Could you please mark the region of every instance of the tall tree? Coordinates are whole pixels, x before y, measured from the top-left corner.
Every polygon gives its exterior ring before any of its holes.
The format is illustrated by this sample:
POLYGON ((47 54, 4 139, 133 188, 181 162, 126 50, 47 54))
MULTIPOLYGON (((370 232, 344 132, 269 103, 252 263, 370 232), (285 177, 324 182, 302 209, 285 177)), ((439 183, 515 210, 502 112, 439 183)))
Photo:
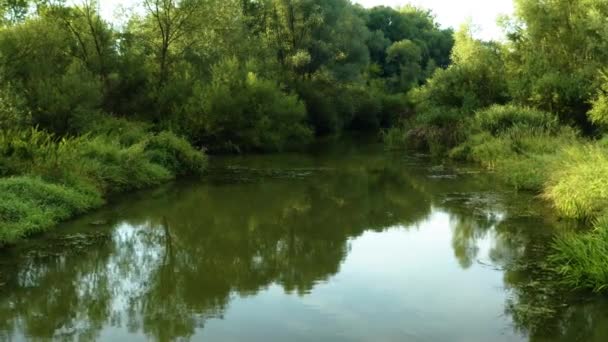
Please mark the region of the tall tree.
POLYGON ((143 3, 147 13, 153 21, 154 30, 156 34, 154 41, 156 46, 156 57, 158 61, 158 82, 159 86, 163 86, 169 79, 170 69, 172 62, 171 49, 180 39, 188 37, 192 32, 196 23, 196 13, 201 7, 203 1, 197 0, 144 0, 143 3))

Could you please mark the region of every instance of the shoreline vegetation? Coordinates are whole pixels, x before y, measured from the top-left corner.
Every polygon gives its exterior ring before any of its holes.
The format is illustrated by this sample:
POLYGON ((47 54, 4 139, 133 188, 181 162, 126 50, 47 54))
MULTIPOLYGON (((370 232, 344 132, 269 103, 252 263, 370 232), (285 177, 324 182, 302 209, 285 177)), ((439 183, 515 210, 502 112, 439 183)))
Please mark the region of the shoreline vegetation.
POLYGON ((13 175, 0 178, 0 192, 2 196, 0 203, 0 246, 14 243, 23 238, 52 228, 62 221, 102 206, 108 195, 151 187, 184 175, 199 175, 204 172, 207 160, 203 151, 196 150, 185 140, 169 132, 152 133, 137 124, 117 121, 117 125, 129 128, 123 133, 106 132, 103 136, 90 134, 78 137, 57 139, 55 135, 35 129, 15 131, 10 130, 0 133, 0 153, 3 157, 0 167, 4 173, 13 175))
POLYGON ((503 42, 488 42, 475 39, 470 25, 464 25, 455 35, 450 67, 435 72, 425 84, 410 91, 407 96, 414 114, 383 134, 387 148, 423 148, 436 155, 455 160, 473 162, 493 172, 506 183, 521 191, 531 191, 552 205, 561 218, 583 222, 589 229, 585 231, 559 232, 550 248, 547 267, 565 288, 598 292, 608 292, 608 141, 604 135, 608 126, 608 36, 599 33, 608 30, 606 23, 594 19, 608 16, 608 5, 605 1, 583 0, 571 2, 546 2, 515 0, 516 9, 514 18, 502 19, 507 39, 503 42))
POLYGON ((26 237, 48 229, 63 220, 101 206, 108 195, 156 185, 176 177, 202 174, 206 165, 205 153, 255 153, 302 149, 318 137, 337 135, 346 131, 374 132, 393 126, 407 106, 405 92, 424 82, 435 70, 449 66, 454 31, 440 28, 429 11, 415 7, 366 9, 347 0, 141 0, 140 11, 131 11, 120 26, 105 19, 98 14, 99 0, 60 1, 28 0, 0 2, 0 244, 13 244, 26 237))
POLYGON ((437 156, 478 163, 518 190, 536 192, 565 219, 580 220, 590 226, 588 231, 559 233, 550 249, 549 267, 566 288, 608 292, 608 140, 603 136, 608 126, 608 6, 605 0, 551 1, 515 0, 515 15, 500 20, 507 38, 503 41, 476 40, 474 27, 467 23, 458 31, 441 28, 430 11, 410 6, 364 8, 347 0, 141 0, 141 14, 130 14, 119 27, 99 16, 96 0, 82 0, 70 5, 61 1, 28 0, 0 2, 0 246, 51 228, 62 220, 103 205, 108 195, 157 185, 177 177, 204 173, 208 153, 272 152, 301 149, 317 138, 354 130, 382 134, 387 147, 424 149, 437 156))

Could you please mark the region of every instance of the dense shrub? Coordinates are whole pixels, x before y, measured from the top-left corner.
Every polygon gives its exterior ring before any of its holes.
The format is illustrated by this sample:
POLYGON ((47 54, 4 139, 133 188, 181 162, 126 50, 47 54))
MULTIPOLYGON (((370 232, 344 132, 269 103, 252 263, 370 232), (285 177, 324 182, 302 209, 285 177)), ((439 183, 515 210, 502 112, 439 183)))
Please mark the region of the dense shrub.
POLYGON ((96 113, 89 116, 86 121, 79 126, 77 131, 83 134, 87 134, 95 136, 106 136, 110 138, 118 140, 122 145, 127 146, 135 144, 144 140, 148 137, 153 126, 150 123, 139 121, 128 120, 124 118, 111 116, 101 113, 96 113))
POLYGON ((354 106, 352 102, 352 98, 344 95, 337 96, 335 88, 325 82, 317 80, 298 83, 297 88, 298 93, 305 105, 307 114, 307 120, 310 126, 314 128, 315 134, 318 136, 328 135, 336 133, 344 127, 344 122, 350 120, 354 114, 354 106))
POLYGON ((448 126, 472 116, 476 111, 494 104, 506 103, 509 98, 507 87, 504 78, 504 66, 497 48, 493 46, 462 37, 457 41, 454 53, 464 50, 468 51, 455 60, 454 64, 446 69, 437 69, 432 77, 428 80, 426 84, 409 92, 410 99, 415 106, 417 117, 421 123, 443 126, 448 126))
POLYGON ((476 162, 489 169, 497 171, 499 177, 518 189, 533 190, 538 190, 542 189, 553 166, 553 161, 559 159, 559 152, 563 147, 575 144, 579 141, 578 134, 574 129, 559 126, 555 117, 550 114, 525 107, 509 105, 505 106, 493 106, 477 112, 467 123, 466 138, 460 145, 450 151, 451 158, 476 162))
MULTIPOLYGON (((168 132, 162 132, 157 135, 140 133, 123 137, 121 131, 109 127, 98 136, 86 135, 78 137, 58 139, 52 134, 35 129, 23 130, 4 130, 0 132, 0 175, 5 177, 0 179, 0 243, 10 243, 24 236, 50 228, 58 222, 100 205, 104 196, 110 193, 142 188, 162 183, 178 175, 195 174, 200 175, 205 168, 206 160, 204 153, 193 148, 187 141, 168 132), (131 144, 126 143, 137 138, 138 142, 131 144)), ((125 121, 125 126, 142 127, 125 121)))
POLYGON ((362 131, 377 131, 381 125, 381 114, 383 110, 382 105, 382 99, 378 97, 367 89, 363 88, 353 92, 352 98, 354 103, 354 111, 352 119, 349 125, 351 129, 362 131))
POLYGON ((117 140, 110 140, 105 137, 98 137, 89 139, 80 144, 77 152, 80 172, 102 189, 104 193, 124 191, 134 189, 139 189, 164 182, 172 178, 171 172, 162 166, 152 162, 145 153, 145 143, 140 143, 124 148, 117 140))
POLYGON ((497 135, 510 129, 515 126, 527 127, 532 128, 546 132, 553 132, 559 127, 557 118, 552 114, 526 107, 509 104, 510 105, 494 105, 484 110, 478 111, 473 118, 471 125, 474 130, 478 130, 484 132, 488 132, 493 135, 497 135))
POLYGON ((193 136, 210 150, 235 152, 254 151, 278 151, 304 145, 312 139, 312 133, 306 123, 306 108, 297 96, 284 90, 274 81, 261 78, 248 71, 235 58, 226 60, 213 67, 211 85, 197 88, 187 111, 201 113, 188 121, 189 126, 187 131, 195 132, 193 136))
POLYGON ((3 78, 12 82, 16 91, 24 96, 24 101, 31 112, 34 124, 58 134, 73 132, 78 123, 87 119, 91 113, 98 111, 102 101, 102 81, 87 68, 87 62, 80 58, 73 58, 79 54, 74 49, 72 34, 63 23, 48 16, 43 16, 0 30, 0 64, 2 66, 3 78))
POLYGON ((24 129, 25 130, 15 129, 4 130, 0 131, 0 175, 16 175, 28 173, 48 176, 51 174, 55 174, 60 171, 65 171, 76 165, 72 160, 73 139, 66 138, 62 139, 58 139, 52 134, 34 128, 24 129))
POLYGON ((145 152, 149 160, 154 163, 163 166, 175 175, 201 175, 205 169, 207 160, 204 154, 200 151, 195 150, 188 141, 169 132, 163 132, 149 137, 145 143, 145 152))
POLYGON ((12 89, 5 86, 0 88, 0 130, 6 130, 26 127, 31 124, 31 115, 28 110, 26 110, 22 99, 14 93, 12 89))
POLYGON ((49 228, 56 224, 60 221, 104 204, 100 193, 82 192, 67 186, 49 183, 34 177, 10 177, 0 179, 0 192, 2 196, 0 203, 0 243, 12 242, 23 237, 49 228))

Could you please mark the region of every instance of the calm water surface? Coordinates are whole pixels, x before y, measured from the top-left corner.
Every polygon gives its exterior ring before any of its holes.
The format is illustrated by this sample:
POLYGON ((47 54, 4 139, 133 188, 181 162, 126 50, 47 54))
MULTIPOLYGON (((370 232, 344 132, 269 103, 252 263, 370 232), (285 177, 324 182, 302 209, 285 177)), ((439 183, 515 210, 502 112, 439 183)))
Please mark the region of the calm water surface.
POLYGON ((547 244, 560 225, 536 198, 502 188, 490 176, 462 166, 441 166, 421 156, 384 152, 379 146, 350 144, 325 145, 320 153, 214 158, 209 176, 202 180, 180 182, 154 190, 121 197, 102 210, 64 225, 52 233, 0 254, 0 340, 131 341, 159 340, 238 341, 608 341, 608 303, 601 299, 561 294, 543 283, 546 278, 536 265, 542 264, 547 244))

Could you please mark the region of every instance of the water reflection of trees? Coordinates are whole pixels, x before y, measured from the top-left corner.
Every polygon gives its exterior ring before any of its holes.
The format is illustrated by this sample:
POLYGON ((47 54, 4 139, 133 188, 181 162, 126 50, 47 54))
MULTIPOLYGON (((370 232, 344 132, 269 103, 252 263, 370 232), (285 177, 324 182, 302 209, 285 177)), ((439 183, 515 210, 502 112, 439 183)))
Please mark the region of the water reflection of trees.
POLYGON ((422 220, 430 214, 429 199, 417 190, 402 176, 396 177, 397 171, 383 166, 358 167, 339 171, 321 171, 298 180, 282 180, 264 179, 243 184, 192 187, 188 185, 169 188, 164 194, 113 209, 112 213, 128 210, 119 221, 110 241, 77 255, 52 255, 42 258, 24 258, 13 267, 0 303, 0 329, 9 335, 19 332, 31 338, 52 339, 95 339, 104 326, 118 326, 141 332, 157 340, 171 340, 181 337, 189 337, 211 317, 221 317, 233 294, 250 295, 272 284, 278 284, 289 292, 304 294, 336 273, 348 252, 349 239, 358 236, 368 229, 380 230, 397 224, 408 224, 422 220))
MULTIPOLYGON (((608 299, 586 294, 567 293, 557 285, 554 273, 548 271, 546 261, 551 242, 556 230, 563 229, 571 223, 556 221, 545 205, 532 195, 503 192, 497 198, 496 193, 486 191, 490 189, 496 189, 496 185, 489 187, 482 183, 466 185, 470 192, 455 192, 433 197, 432 204, 450 213, 453 228, 452 245, 455 256, 464 269, 479 261, 480 257, 489 258, 489 264, 483 264, 503 271, 504 285, 509 294, 506 306, 505 313, 512 317, 515 329, 528 336, 530 341, 608 341, 608 299), (490 234, 492 245, 486 257, 478 255, 480 241, 486 239, 490 234)), ((442 193, 435 188, 433 194, 442 193)))
POLYGON ((285 291, 302 295, 337 273, 349 250, 349 240, 370 229, 379 231, 395 225, 412 226, 425 220, 434 209, 449 213, 453 232, 452 245, 455 257, 463 268, 470 268, 482 257, 504 271, 505 286, 512 294, 507 313, 513 316, 517 328, 531 335, 531 340, 541 341, 548 336, 557 340, 594 340, 605 335, 606 306, 588 304, 577 308, 553 306, 550 311, 519 310, 511 308, 540 308, 550 294, 530 285, 538 279, 535 269, 527 266, 537 264, 551 234, 546 222, 530 215, 543 208, 533 207, 537 200, 523 196, 498 195, 491 179, 481 176, 458 176, 450 170, 426 168, 423 164, 389 163, 382 157, 361 159, 350 159, 320 162, 322 169, 278 169, 270 171, 263 161, 239 183, 229 182, 204 186, 178 185, 99 213, 102 218, 116 221, 111 240, 75 255, 60 253, 34 258, 18 257, 13 265, 0 268, 8 282, 0 296, 0 331, 6 332, 0 339, 8 339, 12 334, 21 333, 33 339, 94 340, 106 326, 121 327, 161 341, 191 337, 209 318, 223 316, 233 295, 252 295, 273 284, 279 284, 285 291), (480 256, 479 242, 492 236, 489 256, 480 256), (549 334, 538 327, 557 327, 549 334))

